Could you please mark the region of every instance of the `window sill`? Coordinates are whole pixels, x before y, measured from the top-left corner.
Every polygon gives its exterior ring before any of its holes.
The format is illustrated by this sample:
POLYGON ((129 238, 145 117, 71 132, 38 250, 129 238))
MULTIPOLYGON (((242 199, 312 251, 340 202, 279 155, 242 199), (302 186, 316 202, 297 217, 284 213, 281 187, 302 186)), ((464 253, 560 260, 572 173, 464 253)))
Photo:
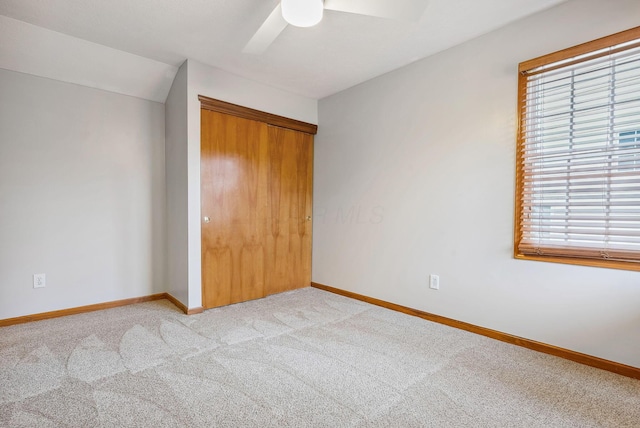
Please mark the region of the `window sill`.
POLYGON ((585 259, 564 257, 552 256, 547 256, 527 255, 516 252, 513 258, 521 260, 538 261, 556 263, 575 265, 593 267, 607 268, 614 269, 636 271, 640 271, 640 263, 610 260, 585 259))

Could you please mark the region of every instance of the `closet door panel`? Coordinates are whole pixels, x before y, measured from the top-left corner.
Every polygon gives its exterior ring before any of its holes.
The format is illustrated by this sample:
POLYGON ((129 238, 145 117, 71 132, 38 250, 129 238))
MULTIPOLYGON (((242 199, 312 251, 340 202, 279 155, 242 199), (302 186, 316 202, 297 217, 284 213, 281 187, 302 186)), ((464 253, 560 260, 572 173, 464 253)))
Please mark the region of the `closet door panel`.
POLYGON ((202 260, 203 306, 209 308, 259 298, 265 295, 265 275, 267 260, 265 241, 268 172, 269 173, 268 129, 266 124, 206 110, 201 110, 202 119, 201 152, 202 260))
POLYGON ((277 127, 269 126, 268 131, 269 151, 268 198, 268 210, 266 244, 267 249, 266 294, 272 294, 309 286, 311 278, 312 195, 313 135, 277 127))

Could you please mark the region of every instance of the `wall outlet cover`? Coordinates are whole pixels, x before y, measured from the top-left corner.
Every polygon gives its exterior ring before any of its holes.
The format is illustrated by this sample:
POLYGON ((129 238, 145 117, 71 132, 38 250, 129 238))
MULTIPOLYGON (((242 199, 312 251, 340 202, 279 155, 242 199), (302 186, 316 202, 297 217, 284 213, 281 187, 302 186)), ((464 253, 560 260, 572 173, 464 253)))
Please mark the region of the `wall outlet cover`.
POLYGON ((46 285, 46 279, 45 274, 34 274, 33 277, 33 288, 44 288, 46 285))

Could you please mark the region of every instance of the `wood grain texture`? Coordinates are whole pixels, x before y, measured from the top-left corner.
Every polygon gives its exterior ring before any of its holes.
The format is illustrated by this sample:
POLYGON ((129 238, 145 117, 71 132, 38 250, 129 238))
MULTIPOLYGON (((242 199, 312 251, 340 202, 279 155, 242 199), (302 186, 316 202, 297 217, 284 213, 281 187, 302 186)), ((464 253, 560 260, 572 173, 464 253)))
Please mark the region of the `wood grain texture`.
POLYGON ((107 302, 59 310, 12 318, 0 320, 0 327, 31 322, 72 315, 96 311, 134 304, 139 303, 165 299, 167 298, 167 293, 160 293, 152 295, 107 302))
POLYGON ((298 131, 314 135, 317 133, 317 125, 280 116, 226 102, 199 95, 199 99, 201 103, 201 108, 216 112, 230 115, 246 119, 253 120, 284 128, 298 131))
POLYGON ((464 322, 418 310, 340 289, 318 283, 312 282, 310 286, 323 290, 348 297, 382 307, 414 316, 456 328, 529 349, 576 362, 636 379, 640 379, 640 368, 627 365, 543 343, 516 336, 464 322))
POLYGON ((268 211, 266 239, 268 266, 266 284, 266 294, 273 294, 309 286, 311 279, 312 194, 313 160, 313 139, 311 135, 271 126, 268 131, 269 143, 268 211))
POLYGON ((201 174, 201 193, 202 217, 209 217, 210 222, 202 222, 202 271, 203 305, 207 309, 248 300, 264 297, 265 265, 266 250, 264 244, 266 222, 268 167, 268 126, 263 123, 202 109, 201 174))
POLYGON ((221 113, 203 108, 201 112, 201 191, 202 217, 209 217, 209 222, 202 222, 202 271, 203 307, 211 308, 263 297, 267 295, 309 286, 311 274, 312 193, 313 163, 313 136, 307 133, 270 125, 257 121, 221 113))

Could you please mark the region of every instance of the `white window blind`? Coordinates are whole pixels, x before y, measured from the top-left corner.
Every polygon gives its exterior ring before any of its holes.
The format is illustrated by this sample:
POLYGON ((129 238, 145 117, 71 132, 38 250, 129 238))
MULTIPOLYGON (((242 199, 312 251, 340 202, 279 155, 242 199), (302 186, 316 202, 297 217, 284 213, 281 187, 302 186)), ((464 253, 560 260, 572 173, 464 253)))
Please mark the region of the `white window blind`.
POLYGON ((524 98, 521 102, 518 178, 519 215, 516 242, 518 252, 527 255, 548 256, 640 262, 640 39, 631 41, 522 71, 524 98))

